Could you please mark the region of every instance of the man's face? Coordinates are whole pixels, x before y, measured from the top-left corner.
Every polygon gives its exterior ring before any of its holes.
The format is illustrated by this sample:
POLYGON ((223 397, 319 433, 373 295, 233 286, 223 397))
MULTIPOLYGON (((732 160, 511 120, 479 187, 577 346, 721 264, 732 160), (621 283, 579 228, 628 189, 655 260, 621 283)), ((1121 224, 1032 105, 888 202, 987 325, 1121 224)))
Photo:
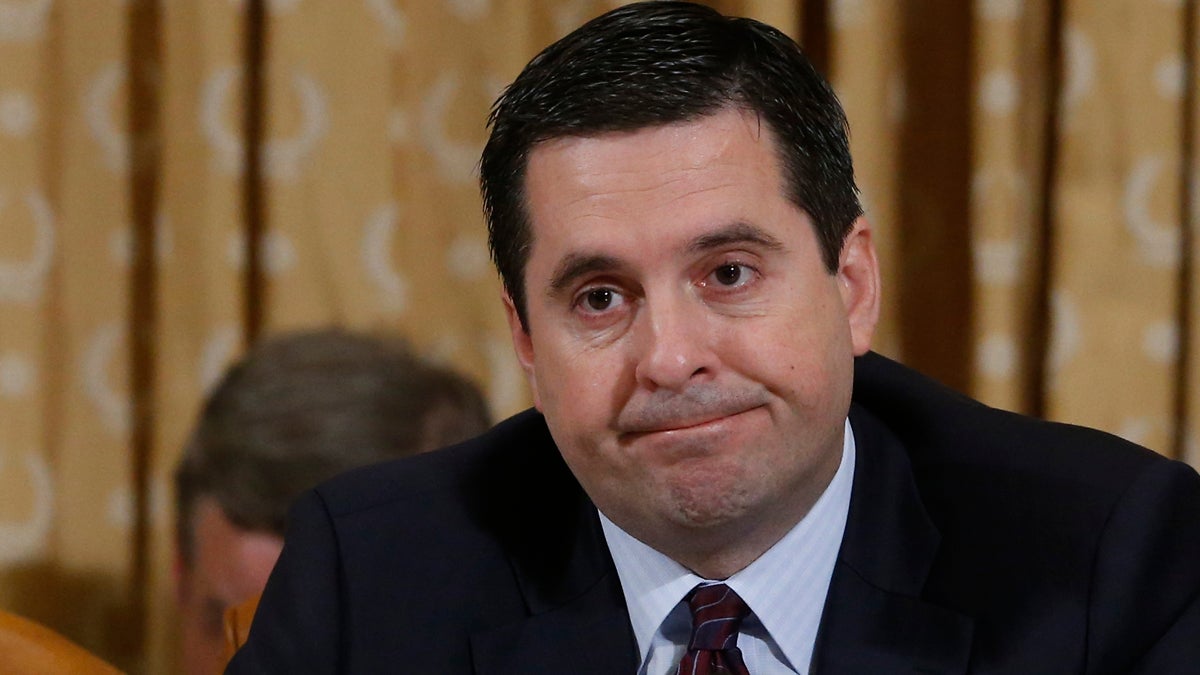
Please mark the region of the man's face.
POLYGON ((840 269, 833 275, 824 266, 809 216, 784 197, 784 182, 770 132, 754 115, 730 108, 696 121, 617 134, 559 139, 539 144, 528 159, 526 194, 534 241, 525 274, 529 331, 523 330, 509 301, 508 313, 517 353, 563 457, 597 506, 624 530, 682 562, 730 574, 751 560, 714 561, 733 548, 762 552, 805 514, 839 466, 855 356, 867 350, 878 312, 878 275, 868 227, 860 218, 842 251, 840 269))
POLYGON ((231 523, 212 499, 204 498, 197 502, 193 513, 194 559, 190 568, 181 561, 177 563, 177 593, 180 605, 182 661, 183 670, 190 675, 210 675, 221 672, 224 651, 223 618, 225 610, 261 593, 282 548, 282 539, 275 535, 244 530, 231 523))

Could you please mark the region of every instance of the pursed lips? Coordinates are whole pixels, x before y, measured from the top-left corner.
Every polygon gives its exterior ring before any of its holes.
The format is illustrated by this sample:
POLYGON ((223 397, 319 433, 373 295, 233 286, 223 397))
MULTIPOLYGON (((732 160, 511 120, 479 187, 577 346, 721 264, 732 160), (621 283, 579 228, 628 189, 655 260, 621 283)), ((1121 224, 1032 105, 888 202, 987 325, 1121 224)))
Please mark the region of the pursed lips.
POLYGON ((633 424, 618 427, 618 435, 621 441, 628 442, 638 438, 654 434, 671 434, 715 426, 729 419, 762 407, 764 403, 756 403, 701 414, 684 416, 670 419, 657 419, 651 423, 633 424))

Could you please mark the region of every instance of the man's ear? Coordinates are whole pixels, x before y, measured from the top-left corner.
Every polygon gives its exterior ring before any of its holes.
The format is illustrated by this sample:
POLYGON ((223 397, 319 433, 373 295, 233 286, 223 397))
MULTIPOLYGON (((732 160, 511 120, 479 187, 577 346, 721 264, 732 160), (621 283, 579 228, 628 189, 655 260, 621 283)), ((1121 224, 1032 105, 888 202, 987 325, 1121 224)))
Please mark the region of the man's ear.
POLYGON ((506 291, 502 296, 514 348, 518 360, 525 373, 534 402, 534 406, 540 410, 541 406, 535 371, 535 356, 531 336, 522 323, 513 301, 506 291))
POLYGON ((879 318, 880 306, 880 275, 869 222, 863 217, 859 217, 854 223, 843 244, 839 259, 838 282, 849 324, 854 355, 861 355, 868 351, 879 318))

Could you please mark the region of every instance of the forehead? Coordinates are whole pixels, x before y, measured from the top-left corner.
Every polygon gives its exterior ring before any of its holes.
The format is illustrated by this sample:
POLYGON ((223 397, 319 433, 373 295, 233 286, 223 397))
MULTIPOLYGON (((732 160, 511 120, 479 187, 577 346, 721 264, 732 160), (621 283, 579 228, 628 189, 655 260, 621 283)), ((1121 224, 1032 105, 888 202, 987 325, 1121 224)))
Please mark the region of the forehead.
POLYGON ((585 192, 635 190, 644 189, 654 176, 660 176, 662 183, 678 182, 697 170, 726 170, 731 173, 756 172, 760 177, 776 179, 780 176, 775 137, 769 126, 753 112, 735 108, 725 108, 696 120, 597 135, 560 137, 539 143, 531 153, 526 172, 527 191, 539 199, 552 199, 561 194, 568 199, 572 188, 585 192))
POLYGON ((687 228, 722 227, 732 222, 758 223, 779 219, 776 211, 788 207, 774 136, 756 114, 738 109, 725 109, 694 121, 595 136, 559 138, 540 144, 530 156, 525 187, 533 235, 533 254, 568 243, 572 245, 613 244, 612 238, 627 232, 630 225, 641 234, 672 232, 689 239, 701 233, 687 228))

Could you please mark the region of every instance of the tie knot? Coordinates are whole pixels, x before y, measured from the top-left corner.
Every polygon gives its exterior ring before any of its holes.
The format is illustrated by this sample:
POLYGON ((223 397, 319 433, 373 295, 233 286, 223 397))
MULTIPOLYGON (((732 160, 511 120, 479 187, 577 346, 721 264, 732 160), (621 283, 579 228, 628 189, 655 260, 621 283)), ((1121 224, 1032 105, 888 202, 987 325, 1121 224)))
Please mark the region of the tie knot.
POLYGON ((698 585, 687 598, 691 610, 693 627, 690 650, 703 650, 722 651, 736 647, 738 631, 742 622, 750 613, 748 606, 731 588, 724 584, 698 585))

